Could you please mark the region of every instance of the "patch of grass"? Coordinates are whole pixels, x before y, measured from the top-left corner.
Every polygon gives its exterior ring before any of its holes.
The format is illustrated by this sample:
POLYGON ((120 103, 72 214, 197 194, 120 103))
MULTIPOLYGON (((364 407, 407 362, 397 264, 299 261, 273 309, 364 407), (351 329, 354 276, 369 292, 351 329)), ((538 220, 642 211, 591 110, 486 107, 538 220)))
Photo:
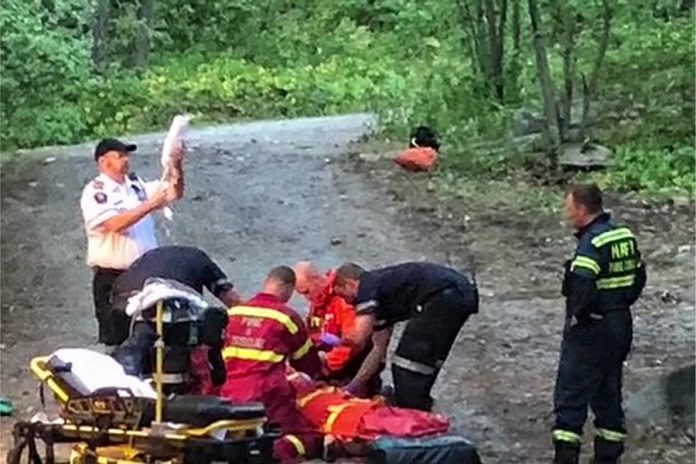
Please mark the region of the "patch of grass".
POLYGON ((563 192, 558 189, 545 186, 532 185, 520 179, 510 178, 506 180, 489 180, 471 176, 461 176, 451 172, 444 172, 437 176, 431 181, 436 190, 443 198, 454 199, 465 204, 470 204, 473 209, 497 212, 507 211, 513 214, 542 214, 555 215, 560 214, 563 203, 563 192))

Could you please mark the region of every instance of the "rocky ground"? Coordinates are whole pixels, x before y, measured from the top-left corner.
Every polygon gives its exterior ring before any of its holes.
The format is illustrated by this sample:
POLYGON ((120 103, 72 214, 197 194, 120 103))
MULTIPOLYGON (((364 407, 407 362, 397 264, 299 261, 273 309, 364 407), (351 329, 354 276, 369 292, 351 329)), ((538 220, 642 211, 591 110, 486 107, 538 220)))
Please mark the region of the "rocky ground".
MULTIPOLYGON (((476 431, 488 462, 551 462, 548 431, 552 424, 552 396, 562 323, 563 303, 559 297, 563 263, 576 243, 562 216, 562 188, 538 187, 512 178, 503 182, 461 179, 442 171, 434 174, 410 173, 398 169, 391 161, 394 146, 358 146, 346 168, 363 173, 390 203, 398 206, 397 220, 422 244, 434 245, 446 254, 448 262, 461 268, 475 268, 483 297, 481 313, 468 323, 446 366, 457 383, 439 382, 443 397, 449 398, 460 388, 463 400, 476 405, 476 413, 493 419, 504 431, 503 446, 485 429, 476 431)), ((649 270, 649 281, 643 297, 634 309, 634 345, 625 370, 625 390, 631 435, 623 463, 694 463, 693 395, 694 333, 694 203, 689 198, 652 199, 609 193, 605 204, 617 220, 628 225, 637 233, 649 270), (679 403, 672 410, 686 409, 691 412, 682 420, 672 420, 664 402, 679 403), (679 384, 666 394, 666 381, 679 384), (669 377, 670 372, 686 366, 682 373, 669 377)))
MULTIPOLYGON (((484 463, 525 463, 550 462, 551 398, 562 323, 562 304, 558 290, 562 264, 574 243, 559 213, 560 192, 514 182, 461 181, 447 175, 405 174, 382 156, 355 156, 370 148, 350 143, 368 132, 374 121, 364 114, 337 118, 255 123, 194 131, 187 166, 187 198, 175 207, 174 223, 161 222, 161 243, 196 244, 209 251, 248 296, 257 289, 265 273, 274 265, 308 258, 327 268, 349 259, 372 267, 407 260, 428 259, 462 268, 475 268, 482 295, 481 312, 466 324, 436 386, 437 408, 453 417, 457 431, 479 445, 484 463)), ((84 263, 85 246, 78 203, 81 188, 94 174, 90 143, 80 146, 35 150, 5 161, 2 166, 2 274, 2 393, 15 401, 15 418, 27 418, 39 410, 35 380, 28 371, 29 358, 63 347, 93 347, 96 335, 90 296, 90 274, 84 263)), ((650 280, 643 299, 635 308, 635 343, 626 371, 626 396, 678 367, 694 363, 694 229, 693 202, 673 204, 614 197, 608 205, 636 231, 650 267, 650 280)), ((625 463, 693 463, 693 431, 661 423, 659 427, 633 427, 625 463)), ((140 153, 133 161, 139 173, 157 177, 157 155, 162 133, 136 137, 140 153)), ((3 455, 13 418, 1 419, 3 455)))

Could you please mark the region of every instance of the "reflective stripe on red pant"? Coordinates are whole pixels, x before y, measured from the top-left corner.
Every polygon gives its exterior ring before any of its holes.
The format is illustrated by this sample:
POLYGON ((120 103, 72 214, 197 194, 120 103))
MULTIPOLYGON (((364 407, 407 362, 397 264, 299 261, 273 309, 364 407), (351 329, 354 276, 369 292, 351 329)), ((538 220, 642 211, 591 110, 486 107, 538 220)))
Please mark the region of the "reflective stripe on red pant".
POLYGON ((260 380, 254 376, 243 378, 229 379, 224 386, 222 393, 224 397, 236 402, 260 401, 264 404, 269 421, 279 426, 283 434, 289 435, 292 437, 284 437, 273 450, 284 455, 276 457, 283 462, 292 462, 304 448, 304 457, 313 458, 321 455, 322 445, 322 436, 315 432, 310 422, 301 414, 296 405, 296 397, 289 383, 284 377, 264 380, 260 380))

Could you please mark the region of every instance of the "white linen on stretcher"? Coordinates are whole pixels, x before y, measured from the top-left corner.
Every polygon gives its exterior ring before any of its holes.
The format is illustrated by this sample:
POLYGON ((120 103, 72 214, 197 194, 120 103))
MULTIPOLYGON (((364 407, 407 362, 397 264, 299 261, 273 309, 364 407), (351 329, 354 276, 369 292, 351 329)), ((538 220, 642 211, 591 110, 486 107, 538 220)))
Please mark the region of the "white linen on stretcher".
POLYGON ((120 396, 130 396, 156 398, 156 392, 150 384, 134 376, 127 375, 121 365, 112 357, 92 350, 76 348, 64 348, 51 353, 65 363, 71 363, 70 370, 91 393, 104 388, 118 388, 120 396))
POLYGON ((156 278, 148 278, 145 283, 142 290, 130 297, 125 310, 128 316, 133 316, 153 306, 159 302, 169 299, 184 299, 203 310, 209 306, 207 302, 202 298, 200 294, 193 289, 179 282, 170 279, 156 278))

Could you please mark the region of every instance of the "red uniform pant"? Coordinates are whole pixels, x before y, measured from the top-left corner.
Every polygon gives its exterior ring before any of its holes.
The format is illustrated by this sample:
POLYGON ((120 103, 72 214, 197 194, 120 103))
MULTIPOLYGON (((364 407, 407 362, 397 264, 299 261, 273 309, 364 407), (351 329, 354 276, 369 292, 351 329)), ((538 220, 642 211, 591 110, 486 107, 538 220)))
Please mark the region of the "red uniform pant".
POLYGON ((322 437, 315 432, 296 406, 296 396, 295 392, 285 377, 274 379, 263 379, 247 376, 248 377, 228 378, 222 390, 222 396, 234 402, 241 403, 253 401, 258 401, 264 403, 270 424, 277 424, 284 435, 274 445, 274 452, 276 456, 283 464, 298 463, 303 457, 310 458, 320 457, 322 448, 322 437))

